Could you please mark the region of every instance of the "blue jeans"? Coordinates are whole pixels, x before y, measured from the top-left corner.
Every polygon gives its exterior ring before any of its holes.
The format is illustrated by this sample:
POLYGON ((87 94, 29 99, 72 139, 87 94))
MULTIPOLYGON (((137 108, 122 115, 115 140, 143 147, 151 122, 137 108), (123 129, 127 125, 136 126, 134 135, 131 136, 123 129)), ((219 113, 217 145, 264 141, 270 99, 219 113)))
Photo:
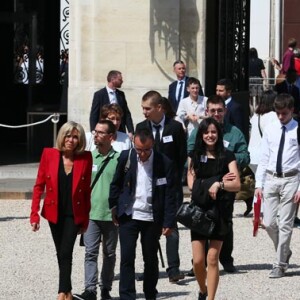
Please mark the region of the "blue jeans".
POLYGON ((114 273, 116 258, 116 250, 118 239, 118 228, 114 225, 112 221, 101 221, 89 220, 88 230, 84 233, 85 255, 85 289, 90 290, 96 292, 98 281, 98 260, 100 244, 102 239, 102 243, 103 261, 100 279, 100 286, 109 290, 111 290, 114 277, 114 273))

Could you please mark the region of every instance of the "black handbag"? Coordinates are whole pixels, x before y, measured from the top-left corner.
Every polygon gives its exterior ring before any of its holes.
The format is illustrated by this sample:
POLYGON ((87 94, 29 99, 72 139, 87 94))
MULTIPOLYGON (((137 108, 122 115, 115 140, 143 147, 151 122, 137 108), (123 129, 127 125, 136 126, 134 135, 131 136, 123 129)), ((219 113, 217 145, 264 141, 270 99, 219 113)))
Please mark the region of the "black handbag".
POLYGON ((177 212, 176 217, 177 221, 186 227, 197 233, 206 237, 210 237, 213 233, 216 226, 217 218, 217 212, 215 208, 209 209, 210 210, 205 210, 196 205, 192 202, 183 202, 177 212))

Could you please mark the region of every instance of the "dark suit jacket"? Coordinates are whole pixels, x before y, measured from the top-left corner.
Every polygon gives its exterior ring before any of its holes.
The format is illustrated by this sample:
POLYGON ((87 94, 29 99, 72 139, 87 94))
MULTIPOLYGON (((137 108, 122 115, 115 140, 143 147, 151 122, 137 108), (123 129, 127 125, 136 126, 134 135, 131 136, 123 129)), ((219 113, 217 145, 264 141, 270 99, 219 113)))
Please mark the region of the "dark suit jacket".
MULTIPOLYGON (((173 163, 164 155, 155 151, 154 152, 152 185, 152 197, 153 217, 155 222, 166 228, 174 228, 176 223, 175 219, 176 213, 176 207, 173 174, 173 163), (163 184, 157 179, 165 179, 163 184)), ((109 205, 110 209, 117 206, 117 218, 125 214, 126 209, 131 206, 135 196, 137 176, 137 155, 135 150, 133 149, 130 156, 130 166, 127 172, 125 172, 125 167, 129 154, 129 150, 125 150, 121 152, 115 174, 112 182, 110 186, 109 205)))
POLYGON ((291 90, 288 89, 288 84, 286 80, 283 81, 283 82, 276 84, 274 88, 277 93, 279 94, 286 93, 291 95, 294 99, 294 113, 298 115, 299 114, 300 106, 300 93, 299 88, 295 85, 293 83, 291 90))
MULTIPOLYGON (((59 187, 58 176, 60 157, 60 151, 54 148, 44 148, 39 166, 36 182, 33 189, 30 223, 39 223, 40 221, 39 213, 40 207, 40 203, 42 196, 45 190, 45 196, 41 215, 50 222, 56 224, 58 220, 59 192, 59 187)), ((89 221, 89 215, 91 204, 90 200, 91 194, 91 189, 92 157, 90 151, 86 151, 81 155, 76 155, 74 158, 72 188, 72 199, 74 218, 75 224, 81 225, 82 228, 86 229, 89 221)))
MULTIPOLYGON (((175 113, 177 112, 178 107, 179 103, 176 98, 176 91, 178 80, 176 80, 169 85, 168 98, 170 102, 175 113)), ((189 96, 189 93, 186 88, 187 86, 187 82, 189 77, 186 76, 185 78, 185 82, 184 97, 185 98, 189 96)), ((199 95, 203 96, 204 95, 203 92, 202 87, 200 87, 199 95)))
POLYGON ((244 115, 242 106, 232 98, 228 105, 227 106, 227 111, 224 118, 225 122, 235 126, 239 128, 244 134, 245 136, 245 128, 243 120, 243 117, 244 115))
MULTIPOLYGON (((187 140, 186 133, 184 132, 182 124, 176 120, 165 117, 165 122, 159 147, 159 152, 163 153, 170 159, 174 162, 174 175, 176 179, 181 181, 184 167, 187 157, 187 140), (164 142, 164 137, 169 137, 167 136, 172 136, 172 141, 164 142)), ((152 131, 151 121, 145 120, 137 124, 136 129, 141 128, 148 128, 152 131)))
MULTIPOLYGON (((90 115, 90 131, 94 130, 96 125, 99 120, 101 107, 106 104, 110 104, 109 96, 106 87, 105 87, 94 93, 94 94, 90 115)), ((127 126, 127 131, 132 133, 134 132, 134 128, 132 119, 131 114, 128 107, 124 92, 117 89, 116 90, 116 95, 118 103, 121 107, 123 111, 123 116, 120 127, 119 131, 125 132, 126 134, 126 128, 127 126)))

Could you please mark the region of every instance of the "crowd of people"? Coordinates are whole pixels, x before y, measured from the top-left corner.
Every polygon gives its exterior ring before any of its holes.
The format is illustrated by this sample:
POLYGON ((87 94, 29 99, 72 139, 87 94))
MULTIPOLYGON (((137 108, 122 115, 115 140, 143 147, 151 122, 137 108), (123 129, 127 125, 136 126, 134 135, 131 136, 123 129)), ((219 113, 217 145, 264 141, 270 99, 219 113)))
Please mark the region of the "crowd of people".
POLYGON ((264 199, 262 223, 274 244, 276 256, 269 278, 279 278, 285 275, 292 254, 290 243, 294 221, 300 196, 299 174, 300 168, 300 156, 297 102, 289 93, 263 92, 261 100, 249 122, 251 126, 249 147, 245 137, 248 129, 243 118, 243 106, 231 95, 234 89, 231 81, 226 78, 217 81, 215 95, 205 96, 199 79, 187 76, 185 63, 179 59, 172 66, 177 79, 170 84, 167 98, 153 90, 146 92, 141 99, 142 112, 146 119, 134 126, 125 95, 120 89, 123 82, 122 73, 114 69, 107 74, 107 85, 94 93, 90 115, 90 132, 85 133, 81 125, 70 120, 59 129, 56 148, 44 148, 33 193, 30 221, 33 232, 40 228, 40 214, 48 221, 56 250, 59 271, 58 300, 80 299, 85 300, 97 300, 97 287, 100 286, 100 300, 112 299, 110 292, 113 286, 116 257, 120 255, 120 270, 119 295, 121 300, 136 299, 135 270, 136 244, 140 237, 144 266, 142 279, 145 299, 156 299, 159 292, 156 287, 159 279, 158 255, 162 236, 166 236, 167 275, 170 283, 176 283, 186 276, 195 276, 199 286, 198 300, 215 299, 219 280, 219 261, 226 273, 236 273, 233 256, 234 242, 233 210, 237 192, 248 188, 243 182, 243 169, 250 168, 255 176, 255 189, 247 196, 245 217, 252 211, 252 204, 259 197, 264 199), (191 230, 192 268, 187 274, 180 270, 179 235, 176 213, 183 202, 183 186, 186 182, 190 191, 198 183, 205 192, 207 197, 192 202, 203 209, 212 208, 218 212, 216 226, 211 236, 201 235, 191 230), (72 294, 71 277, 73 248, 78 233, 82 238, 82 244, 85 248, 84 275, 84 293, 72 294), (102 245, 102 263, 97 262, 102 245), (115 253, 119 242, 121 253, 115 253), (40 213, 41 202, 44 191, 45 196, 40 213), (98 264, 102 265, 99 272, 98 264))

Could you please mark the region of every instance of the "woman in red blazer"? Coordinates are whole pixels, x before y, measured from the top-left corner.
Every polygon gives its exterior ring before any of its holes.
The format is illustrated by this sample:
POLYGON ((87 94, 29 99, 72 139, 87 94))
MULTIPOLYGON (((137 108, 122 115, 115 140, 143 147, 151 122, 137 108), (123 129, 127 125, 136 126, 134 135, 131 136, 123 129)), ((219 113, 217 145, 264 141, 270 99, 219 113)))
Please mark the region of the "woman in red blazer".
POLYGON ((40 217, 39 215, 41 199, 45 190, 45 195, 41 215, 48 220, 56 249, 59 269, 59 277, 58 300, 67 300, 72 299, 71 270, 73 249, 77 235, 84 232, 87 228, 89 220, 91 186, 92 159, 91 152, 85 151, 86 143, 84 128, 79 124, 72 121, 68 121, 59 130, 56 142, 56 148, 45 148, 43 151, 33 192, 30 221, 33 231, 38 231, 40 226, 40 217))

